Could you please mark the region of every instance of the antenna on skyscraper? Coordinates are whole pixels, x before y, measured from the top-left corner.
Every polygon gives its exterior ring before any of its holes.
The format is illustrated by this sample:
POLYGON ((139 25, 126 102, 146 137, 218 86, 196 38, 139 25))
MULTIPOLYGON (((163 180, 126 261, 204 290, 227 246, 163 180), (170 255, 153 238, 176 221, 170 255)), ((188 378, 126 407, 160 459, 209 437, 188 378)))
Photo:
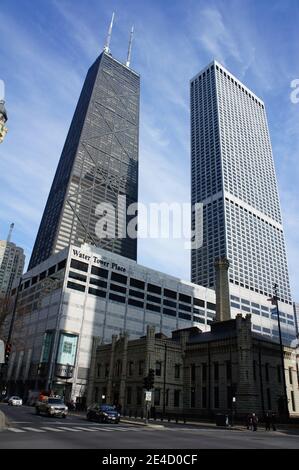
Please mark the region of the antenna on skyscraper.
POLYGON ((107 37, 106 42, 104 47, 104 51, 107 53, 110 53, 110 44, 112 31, 114 19, 114 13, 113 11, 111 22, 109 28, 107 37))
POLYGON ((130 67, 131 55, 132 45, 134 29, 134 26, 132 26, 130 34, 130 36, 128 50, 126 65, 128 67, 130 67))
POLYGON ((7 242, 10 242, 12 233, 14 227, 14 223, 11 223, 9 231, 7 238, 7 242))

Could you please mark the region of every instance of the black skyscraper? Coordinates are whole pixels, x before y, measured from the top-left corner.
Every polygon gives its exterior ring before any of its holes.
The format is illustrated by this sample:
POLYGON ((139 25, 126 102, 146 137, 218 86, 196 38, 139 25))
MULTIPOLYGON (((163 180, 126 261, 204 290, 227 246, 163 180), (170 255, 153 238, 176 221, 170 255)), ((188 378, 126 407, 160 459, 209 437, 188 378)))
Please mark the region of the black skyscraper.
POLYGON ((118 196, 126 196, 126 204, 119 208, 116 223, 122 218, 127 223, 133 216, 126 216, 126 210, 129 204, 137 202, 138 192, 138 155, 140 76, 125 65, 114 59, 107 46, 88 71, 66 140, 43 215, 29 265, 30 269, 60 250, 71 244, 79 246, 86 242, 135 260, 137 256, 137 239, 125 237, 120 239, 117 229, 115 237, 101 239, 96 234, 96 223, 101 219, 95 208, 101 203, 111 203, 116 209, 118 204, 118 196))

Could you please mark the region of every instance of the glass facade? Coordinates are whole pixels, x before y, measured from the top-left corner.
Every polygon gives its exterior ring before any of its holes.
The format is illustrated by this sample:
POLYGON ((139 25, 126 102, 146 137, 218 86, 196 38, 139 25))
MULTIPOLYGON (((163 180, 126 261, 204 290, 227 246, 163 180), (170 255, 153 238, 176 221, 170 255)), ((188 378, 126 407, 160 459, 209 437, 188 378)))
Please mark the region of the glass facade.
POLYGON ((139 101, 140 93, 140 76, 114 59, 110 54, 103 52, 88 71, 66 140, 51 189, 35 243, 29 267, 32 268, 53 254, 72 244, 79 246, 86 242, 135 260, 137 256, 137 240, 127 237, 116 230, 115 237, 107 233, 107 238, 98 238, 96 234, 96 225, 100 218, 96 210, 100 203, 110 203, 116 210, 116 229, 122 220, 127 224, 135 216, 126 214, 128 205, 137 202, 138 192, 139 101), (126 203, 118 206, 118 196, 126 196, 126 203))

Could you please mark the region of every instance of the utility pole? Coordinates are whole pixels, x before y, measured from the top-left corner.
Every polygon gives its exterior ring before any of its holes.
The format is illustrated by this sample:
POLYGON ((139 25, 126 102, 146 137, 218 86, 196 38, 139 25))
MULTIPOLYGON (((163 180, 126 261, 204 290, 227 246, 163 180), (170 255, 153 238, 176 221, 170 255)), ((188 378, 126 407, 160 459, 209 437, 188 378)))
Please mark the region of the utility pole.
POLYGON ((167 344, 165 341, 164 348, 165 346, 164 353, 164 369, 163 386, 163 419, 164 419, 166 408, 166 376, 167 358, 167 344))

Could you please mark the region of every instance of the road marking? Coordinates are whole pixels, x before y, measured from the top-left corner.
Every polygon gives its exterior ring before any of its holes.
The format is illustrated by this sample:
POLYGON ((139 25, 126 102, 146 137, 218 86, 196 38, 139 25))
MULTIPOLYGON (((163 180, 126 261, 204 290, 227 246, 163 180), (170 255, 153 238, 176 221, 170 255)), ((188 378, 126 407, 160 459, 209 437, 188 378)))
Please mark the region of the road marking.
POLYGON ((63 432, 63 430, 58 428, 44 427, 40 428, 43 429, 50 431, 57 432, 63 432))
POLYGON ((9 428, 6 429, 13 432, 24 432, 26 431, 16 428, 9 427, 9 428))
POLYGON ((115 430, 118 431, 128 431, 129 429, 130 428, 126 428, 116 427, 115 430))
POLYGON ((77 427, 72 429, 75 429, 83 431, 88 431, 93 432, 97 430, 93 428, 93 429, 81 427, 75 426, 77 427))
POLYGON ((58 429, 67 431, 76 432, 81 432, 79 431, 81 430, 72 428, 66 427, 59 427, 58 429))
POLYGON ((24 427, 22 428, 29 431, 38 432, 46 432, 46 431, 36 428, 28 427, 24 427))
POLYGON ((115 430, 114 429, 103 427, 94 427, 93 429, 100 431, 110 432, 115 430))

